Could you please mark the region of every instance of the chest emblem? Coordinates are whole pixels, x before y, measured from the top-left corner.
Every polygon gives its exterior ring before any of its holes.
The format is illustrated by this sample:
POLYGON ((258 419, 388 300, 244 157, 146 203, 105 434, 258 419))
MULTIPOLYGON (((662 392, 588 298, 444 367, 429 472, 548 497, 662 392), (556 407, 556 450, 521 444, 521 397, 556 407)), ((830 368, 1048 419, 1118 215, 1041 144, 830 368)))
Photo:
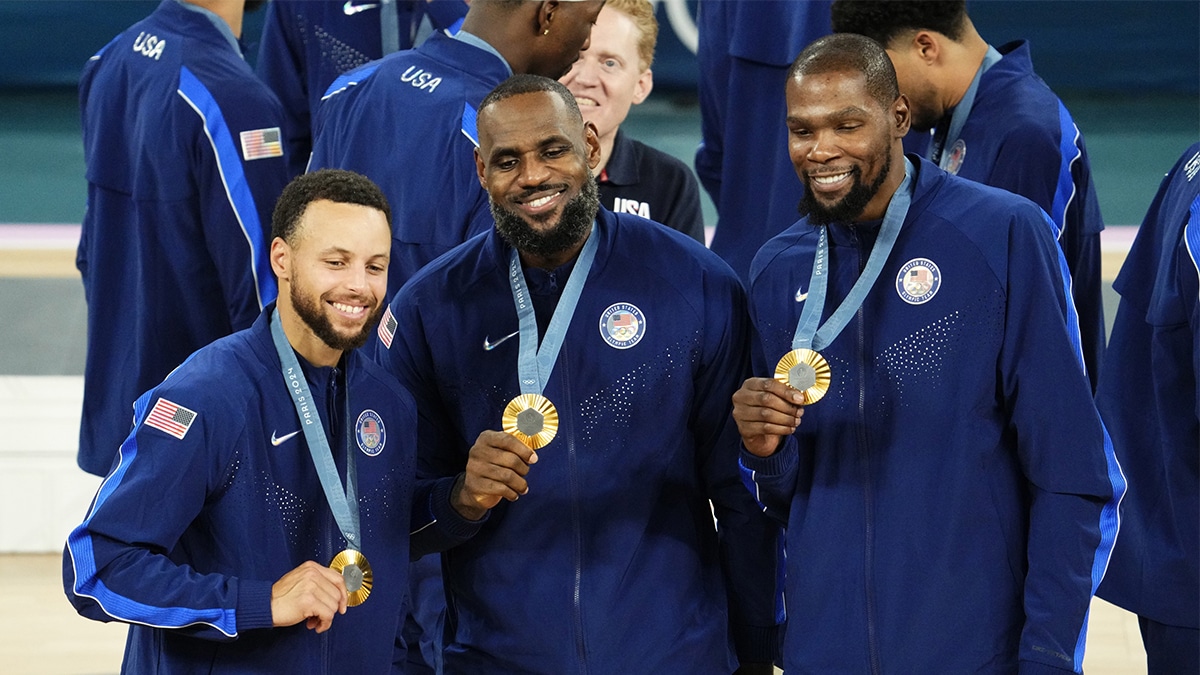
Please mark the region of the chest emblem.
POLYGON ((909 261, 902 266, 896 278, 896 290, 901 299, 912 305, 921 305, 932 299, 937 293, 942 282, 940 270, 934 262, 925 258, 917 258, 909 261))
POLYGON ((611 305, 602 313, 599 323, 599 328, 602 338, 611 346, 617 349, 627 349, 633 347, 644 337, 646 330, 646 321, 645 317, 639 308, 629 303, 619 302, 611 305))
POLYGON ((355 427, 355 433, 358 446, 366 455, 373 457, 379 455, 384 448, 386 440, 384 423, 378 413, 371 409, 365 409, 358 418, 355 427))
POLYGON ((961 139, 957 139, 951 148, 950 153, 947 159, 945 170, 951 174, 956 175, 964 162, 967 148, 965 142, 961 139))

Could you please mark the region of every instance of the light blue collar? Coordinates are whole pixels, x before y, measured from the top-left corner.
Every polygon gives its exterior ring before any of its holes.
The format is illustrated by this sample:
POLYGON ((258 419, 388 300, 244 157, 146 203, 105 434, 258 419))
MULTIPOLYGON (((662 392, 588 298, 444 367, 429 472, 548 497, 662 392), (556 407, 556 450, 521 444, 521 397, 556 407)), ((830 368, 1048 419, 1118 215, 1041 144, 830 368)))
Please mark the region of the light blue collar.
POLYGON ((228 41, 236 53, 244 59, 244 55, 240 44, 226 21, 216 14, 209 10, 182 0, 175 0, 175 2, 186 9, 200 14, 206 17, 228 41))
POLYGON ((464 42, 496 56, 505 66, 509 76, 513 75, 513 71, 511 67, 501 54, 491 45, 482 39, 464 30, 460 29, 457 33, 450 35, 451 38, 464 42))

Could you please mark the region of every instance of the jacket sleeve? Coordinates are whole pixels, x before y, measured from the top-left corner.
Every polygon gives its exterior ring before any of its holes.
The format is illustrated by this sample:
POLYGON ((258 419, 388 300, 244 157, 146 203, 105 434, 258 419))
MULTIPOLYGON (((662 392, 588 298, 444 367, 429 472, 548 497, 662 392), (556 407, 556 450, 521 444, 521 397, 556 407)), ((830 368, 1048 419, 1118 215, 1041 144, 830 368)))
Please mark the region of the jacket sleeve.
POLYGON ((702 244, 705 244, 704 218, 702 213, 698 183, 687 166, 680 166, 669 199, 669 210, 663 220, 663 224, 687 235, 702 244))
POLYGON ((282 116, 278 102, 264 86, 249 76, 243 80, 206 84, 185 68, 181 72, 179 92, 187 107, 182 114, 195 116, 191 158, 196 191, 199 196, 205 242, 217 271, 233 330, 248 328, 267 304, 276 298, 277 286, 268 261, 271 215, 275 201, 288 181, 287 163, 281 135, 282 116), (251 160, 244 157, 248 146, 261 143, 259 152, 250 151, 251 160))
POLYGON ((703 353, 695 379, 693 408, 690 422, 697 444, 697 454, 717 520, 719 547, 729 600, 732 629, 737 654, 741 663, 767 663, 778 658, 778 624, 781 620, 781 586, 777 587, 777 567, 781 534, 777 525, 765 515, 742 484, 737 460, 739 444, 737 430, 731 416, 731 397, 746 375, 749 359, 749 326, 744 292, 733 277, 716 279, 706 277, 704 293, 706 313, 703 353))
POLYGON ((256 67, 257 74, 274 93, 281 103, 284 117, 284 136, 292 175, 302 174, 312 149, 311 114, 310 106, 324 92, 308 92, 309 71, 306 57, 304 38, 297 23, 296 9, 293 2, 272 2, 267 5, 256 67))
POLYGON ((1030 497, 1024 606, 1026 617, 1019 649, 1022 673, 1082 670, 1089 603, 1108 564, 1118 527, 1117 508, 1126 487, 1109 439, 1096 410, 1082 367, 1078 328, 1066 297, 1070 280, 1061 251, 1054 243, 1052 225, 1046 215, 1030 208, 1015 216, 1008 235, 1005 331, 998 363, 1001 394, 1017 444, 1018 462, 1026 478, 1030 497))
POLYGON ((1079 315, 1079 327, 1088 375, 1094 393, 1105 345, 1105 328, 1102 299, 1100 234, 1104 227, 1083 139, 1065 107, 1059 102, 1059 128, 1054 130, 1026 129, 1019 138, 1010 138, 1001 146, 987 184, 1004 189, 1032 200, 1046 212, 1054 223, 1056 239, 1064 254, 1072 279, 1071 296, 1079 315))
POLYGON ((216 416, 185 396, 172 394, 177 404, 198 413, 180 439, 147 424, 147 416, 161 399, 156 388, 136 401, 134 430, 120 448, 118 461, 99 489, 85 521, 69 534, 63 561, 64 584, 67 597, 82 616, 105 622, 118 621, 171 629, 193 637, 216 640, 236 639, 242 631, 273 626, 270 603, 273 580, 254 580, 198 571, 172 557, 183 533, 200 514, 214 487, 224 483, 232 448, 245 443, 244 425, 215 425, 216 416))
POLYGON ((464 519, 450 504, 451 491, 459 473, 464 472, 470 446, 455 428, 438 393, 425 331, 415 302, 410 302, 406 285, 394 298, 381 321, 380 340, 376 341, 376 361, 389 373, 398 379, 414 398, 418 412, 417 429, 417 480, 412 511, 410 550, 412 559, 450 548, 474 536, 488 517, 475 521, 464 519), (389 325, 406 327, 387 338, 384 333, 389 325))

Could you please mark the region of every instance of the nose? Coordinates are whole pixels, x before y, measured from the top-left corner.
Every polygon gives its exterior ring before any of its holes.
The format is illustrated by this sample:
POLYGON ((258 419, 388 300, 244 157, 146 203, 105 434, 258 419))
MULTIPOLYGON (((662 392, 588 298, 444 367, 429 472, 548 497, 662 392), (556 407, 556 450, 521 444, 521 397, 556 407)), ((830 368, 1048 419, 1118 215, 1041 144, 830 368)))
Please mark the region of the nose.
POLYGON ((830 132, 818 131, 813 134, 809 142, 806 154, 806 158, 811 161, 821 163, 827 162, 832 159, 840 155, 840 150, 836 142, 836 136, 830 132))
POLYGON ((566 78, 564 78, 566 84, 573 82, 583 86, 590 86, 598 83, 597 73, 598 65, 595 59, 589 58, 587 54, 582 54, 579 59, 573 65, 571 70, 566 78))
POLYGON ((347 289, 357 292, 363 292, 368 286, 368 273, 365 265, 354 265, 345 279, 347 289))
POLYGON ((528 159, 522 163, 518 178, 519 185, 524 189, 537 187, 546 183, 549 179, 551 175, 549 168, 543 160, 539 157, 534 157, 528 159))

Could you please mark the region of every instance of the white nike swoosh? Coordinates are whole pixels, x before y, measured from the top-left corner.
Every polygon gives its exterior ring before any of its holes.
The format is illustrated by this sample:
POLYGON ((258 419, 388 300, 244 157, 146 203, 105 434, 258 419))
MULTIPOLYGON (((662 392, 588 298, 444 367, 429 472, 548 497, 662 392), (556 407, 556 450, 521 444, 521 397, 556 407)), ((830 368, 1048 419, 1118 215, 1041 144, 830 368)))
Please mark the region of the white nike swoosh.
POLYGON ((490 342, 486 336, 483 345, 483 349, 489 352, 505 341, 519 334, 519 330, 501 338, 494 342, 490 342))
POLYGON ((276 437, 275 432, 272 433, 271 442, 273 446, 278 446, 289 439, 301 432, 298 430, 280 437, 276 437))
POLYGON ((378 3, 373 3, 358 5, 353 4, 352 0, 347 0, 343 6, 343 11, 345 15, 350 16, 366 10, 378 7, 378 3))
POLYGON ((808 293, 806 292, 800 292, 798 291, 795 297, 795 302, 802 302, 806 300, 808 293))

